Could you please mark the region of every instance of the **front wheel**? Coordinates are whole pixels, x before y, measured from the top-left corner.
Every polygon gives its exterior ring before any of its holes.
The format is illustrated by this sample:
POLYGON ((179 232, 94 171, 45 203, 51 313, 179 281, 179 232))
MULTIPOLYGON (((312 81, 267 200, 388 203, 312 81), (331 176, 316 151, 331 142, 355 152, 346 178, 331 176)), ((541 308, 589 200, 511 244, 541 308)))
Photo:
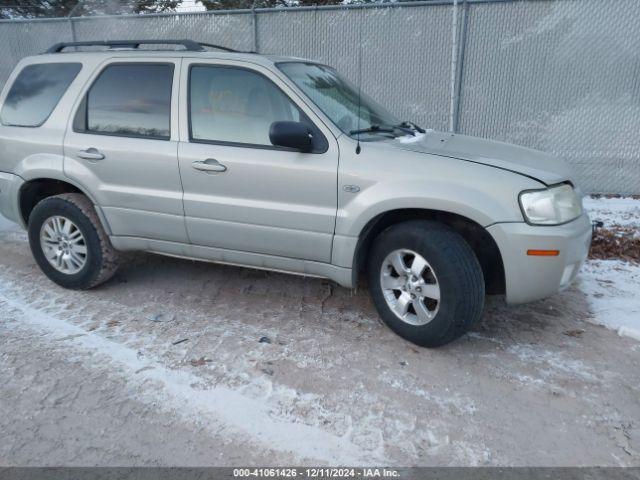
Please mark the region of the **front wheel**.
POLYGON ((382 319, 396 334, 420 346, 435 347, 449 343, 463 334, 481 317, 484 304, 485 289, 482 270, 477 258, 468 243, 456 232, 445 225, 430 221, 410 221, 395 225, 382 232, 375 240, 370 253, 367 270, 369 287, 373 300, 382 319))
POLYGON ((66 288, 75 289, 88 289, 106 281, 116 272, 118 265, 118 254, 111 245, 92 204, 85 195, 74 193, 68 193, 45 198, 36 205, 30 215, 28 225, 29 244, 36 262, 49 279, 66 288))

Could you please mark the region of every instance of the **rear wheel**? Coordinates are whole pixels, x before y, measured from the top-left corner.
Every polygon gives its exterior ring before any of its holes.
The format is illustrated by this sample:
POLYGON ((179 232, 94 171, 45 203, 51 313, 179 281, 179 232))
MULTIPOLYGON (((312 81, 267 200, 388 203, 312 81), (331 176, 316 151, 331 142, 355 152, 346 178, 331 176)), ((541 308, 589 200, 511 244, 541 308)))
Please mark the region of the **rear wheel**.
POLYGON ((86 289, 91 288, 111 278, 118 268, 118 254, 113 248, 99 221, 93 205, 85 195, 74 193, 69 193, 45 198, 35 206, 29 218, 28 230, 30 246, 35 259, 42 271, 54 282, 66 288, 77 289, 86 289))
POLYGON ((451 342, 469 329, 482 315, 485 294, 482 270, 473 250, 459 234, 445 225, 429 221, 410 221, 393 226, 381 233, 374 242, 370 253, 367 272, 370 291, 378 311, 384 322, 400 336, 420 346, 435 347, 451 342))

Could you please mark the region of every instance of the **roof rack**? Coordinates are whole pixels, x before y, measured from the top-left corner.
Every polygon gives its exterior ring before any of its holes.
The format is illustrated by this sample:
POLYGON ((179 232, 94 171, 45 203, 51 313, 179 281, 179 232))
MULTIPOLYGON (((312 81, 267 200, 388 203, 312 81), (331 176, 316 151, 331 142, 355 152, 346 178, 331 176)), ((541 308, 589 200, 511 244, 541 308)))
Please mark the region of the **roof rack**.
POLYGON ((204 47, 215 48, 223 51, 232 52, 238 52, 235 50, 227 47, 205 43, 201 43, 191 40, 164 40, 122 40, 100 41, 63 42, 54 44, 45 53, 61 53, 65 48, 72 47, 103 46, 111 48, 124 48, 137 49, 141 45, 182 45, 186 51, 204 51, 204 47))
POLYGON ((237 50, 231 48, 218 45, 200 42, 197 44, 201 47, 215 48, 216 49, 228 52, 237 53, 255 53, 253 52, 241 52, 237 50))

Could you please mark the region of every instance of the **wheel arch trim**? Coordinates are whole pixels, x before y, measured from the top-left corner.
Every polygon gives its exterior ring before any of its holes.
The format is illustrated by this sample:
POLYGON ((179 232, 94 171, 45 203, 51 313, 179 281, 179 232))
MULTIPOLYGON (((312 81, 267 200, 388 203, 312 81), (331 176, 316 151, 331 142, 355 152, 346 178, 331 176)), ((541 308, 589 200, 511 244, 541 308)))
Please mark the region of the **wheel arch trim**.
POLYGON ((17 201, 18 206, 19 220, 23 228, 27 229, 27 223, 25 219, 22 210, 21 200, 25 187, 38 181, 57 181, 68 184, 76 189, 90 200, 107 235, 112 235, 109 224, 100 206, 96 203, 95 198, 91 195, 86 187, 78 182, 70 179, 58 170, 52 169, 38 169, 35 171, 31 171, 29 175, 20 175, 24 181, 17 192, 18 196, 17 201))
POLYGON ((351 268, 352 274, 352 283, 355 289, 357 285, 359 273, 362 269, 370 244, 380 232, 393 225, 406 221, 422 219, 439 221, 450 226, 451 221, 444 221, 448 216, 448 220, 457 219, 468 224, 489 238, 492 244, 487 247, 494 249, 499 257, 500 265, 497 274, 502 276, 504 282, 504 254, 491 231, 474 219, 456 212, 445 210, 425 208, 393 208, 379 213, 368 220, 361 229, 357 236, 346 236, 336 235, 333 250, 333 264, 351 268))

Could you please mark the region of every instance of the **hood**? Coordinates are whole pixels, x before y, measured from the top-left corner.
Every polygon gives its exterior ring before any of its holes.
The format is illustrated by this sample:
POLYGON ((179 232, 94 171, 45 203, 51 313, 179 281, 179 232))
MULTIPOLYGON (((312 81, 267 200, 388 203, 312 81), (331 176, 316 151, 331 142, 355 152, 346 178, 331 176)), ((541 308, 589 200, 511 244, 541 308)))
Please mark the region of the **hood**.
POLYGON ((571 172, 563 160, 540 151, 505 143, 470 136, 432 131, 428 131, 424 134, 418 134, 414 137, 410 136, 400 137, 394 140, 385 141, 385 143, 404 150, 439 155, 482 164, 518 173, 538 180, 548 185, 571 179, 571 172))

